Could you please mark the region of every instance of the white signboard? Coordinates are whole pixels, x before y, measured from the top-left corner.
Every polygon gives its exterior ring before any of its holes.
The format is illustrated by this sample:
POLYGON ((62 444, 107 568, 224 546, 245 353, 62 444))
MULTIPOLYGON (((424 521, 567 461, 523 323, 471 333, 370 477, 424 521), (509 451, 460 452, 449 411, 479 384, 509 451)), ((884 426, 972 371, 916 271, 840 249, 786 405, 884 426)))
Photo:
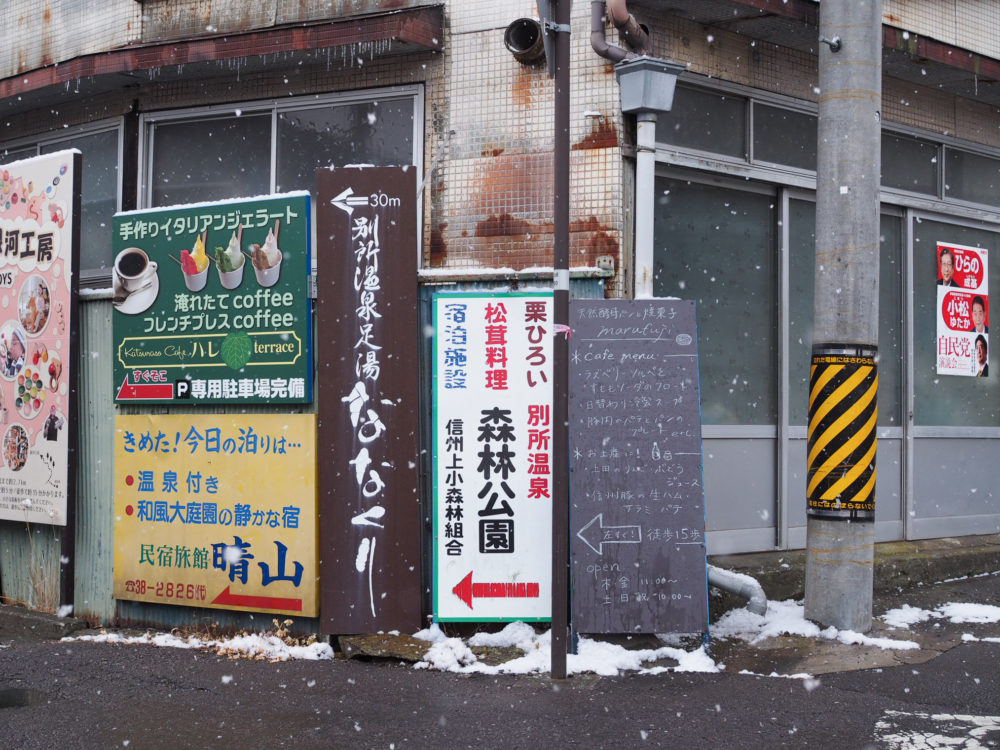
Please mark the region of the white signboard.
POLYGON ((989 346, 988 250, 939 242, 936 247, 938 271, 937 288, 937 374, 984 377, 989 376, 989 346))
POLYGON ((439 294, 434 297, 435 335, 434 372, 434 613, 439 621, 549 620, 551 615, 552 359, 553 321, 552 294, 543 292, 502 294, 439 294))

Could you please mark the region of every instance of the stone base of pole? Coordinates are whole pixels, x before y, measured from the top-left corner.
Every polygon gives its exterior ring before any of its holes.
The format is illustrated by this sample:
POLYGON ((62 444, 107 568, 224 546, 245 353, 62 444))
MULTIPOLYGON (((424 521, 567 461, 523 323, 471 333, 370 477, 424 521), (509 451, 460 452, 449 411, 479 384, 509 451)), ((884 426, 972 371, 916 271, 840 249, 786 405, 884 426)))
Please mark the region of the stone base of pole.
POLYGON ((866 521, 858 522, 809 518, 807 522, 807 546, 805 592, 805 618, 823 626, 863 633, 871 629, 872 611, 875 527, 873 522, 866 521))

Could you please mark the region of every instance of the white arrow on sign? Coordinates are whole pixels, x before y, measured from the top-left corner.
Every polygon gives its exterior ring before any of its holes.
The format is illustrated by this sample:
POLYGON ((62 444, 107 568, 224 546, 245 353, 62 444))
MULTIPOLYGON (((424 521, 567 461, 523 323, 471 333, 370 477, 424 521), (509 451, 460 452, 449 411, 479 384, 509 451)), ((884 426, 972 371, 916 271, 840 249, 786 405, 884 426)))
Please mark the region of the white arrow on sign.
POLYGON ((589 522, 576 533, 579 538, 599 555, 603 555, 603 544, 637 544, 641 542, 642 531, 639 525, 603 526, 603 514, 599 513, 589 522), (593 540, 588 538, 588 531, 593 540), (596 523, 596 528, 592 530, 596 523))
POLYGON ((369 204, 369 197, 361 196, 354 196, 352 187, 348 187, 329 202, 343 210, 349 215, 352 215, 355 206, 364 206, 369 204))

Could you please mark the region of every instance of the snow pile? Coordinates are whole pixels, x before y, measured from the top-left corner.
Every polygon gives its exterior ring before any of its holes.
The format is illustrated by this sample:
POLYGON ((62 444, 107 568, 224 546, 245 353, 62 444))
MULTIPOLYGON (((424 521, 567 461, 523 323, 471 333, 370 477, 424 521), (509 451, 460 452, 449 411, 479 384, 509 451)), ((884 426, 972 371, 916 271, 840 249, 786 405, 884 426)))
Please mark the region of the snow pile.
POLYGON ((714 636, 739 638, 754 644, 772 637, 787 635, 836 640, 848 645, 862 645, 894 650, 918 649, 920 645, 913 641, 871 637, 857 632, 830 627, 823 629, 804 618, 804 604, 792 600, 769 602, 767 613, 761 616, 750 612, 745 608, 732 610, 721 617, 712 630, 714 636))
POLYGON ((193 635, 184 637, 166 633, 147 633, 137 636, 127 636, 116 633, 102 633, 95 635, 84 635, 65 638, 62 640, 73 640, 120 644, 141 644, 175 648, 211 650, 221 655, 237 658, 248 658, 272 661, 333 659, 334 653, 331 645, 317 642, 303 645, 289 642, 272 634, 242 634, 226 639, 215 639, 201 638, 193 635))
POLYGON ((907 628, 912 624, 926 621, 932 618, 939 619, 946 619, 955 624, 978 623, 994 623, 1000 621, 1000 607, 975 603, 963 603, 949 602, 933 610, 925 610, 906 605, 899 608, 887 611, 881 618, 890 628, 907 628))
MULTIPOLYGON (((457 638, 446 638, 436 624, 413 635, 433 643, 422 661, 417 663, 414 668, 467 673, 494 674, 522 674, 545 673, 551 670, 551 631, 539 634, 530 626, 522 622, 513 622, 497 633, 479 633, 470 638, 467 643, 457 638), (480 662, 470 646, 511 647, 519 649, 523 655, 499 665, 493 666, 480 662)), ((590 672, 605 676, 614 676, 626 671, 654 674, 664 671, 717 672, 721 669, 707 654, 703 647, 689 652, 679 648, 670 647, 630 650, 617 645, 581 637, 578 644, 578 654, 567 654, 567 674, 590 672), (645 668, 643 664, 665 658, 678 661, 677 666, 645 668)))
MULTIPOLYGON (((423 660, 415 664, 415 668, 464 673, 495 674, 544 674, 551 670, 551 631, 540 633, 524 622, 512 622, 497 633, 479 633, 464 641, 460 638, 447 637, 436 622, 413 636, 430 644, 423 660), (496 666, 483 663, 473 650, 479 647, 514 648, 521 652, 521 656, 496 666)), ((229 657, 281 661, 292 659, 327 660, 334 658, 334 651, 328 644, 290 637, 286 628, 290 621, 280 624, 276 622, 276 632, 244 633, 225 639, 159 633, 130 636, 114 633, 74 636, 62 640, 72 640, 210 650, 229 657)), ((849 645, 860 645, 891 650, 918 649, 915 641, 873 637, 852 631, 823 628, 805 619, 803 603, 791 600, 769 603, 766 615, 755 615, 745 608, 730 610, 711 628, 714 638, 737 638, 753 643, 781 635, 833 640, 849 645)), ((674 646, 646 649, 627 649, 608 642, 580 637, 576 654, 567 654, 568 674, 593 673, 604 676, 615 676, 629 671, 641 674, 658 674, 664 672, 721 672, 725 667, 713 661, 703 646, 690 651, 674 646), (676 661, 674 666, 647 665, 665 659, 676 661)), ((880 619, 892 629, 907 629, 912 625, 934 619, 946 619, 953 623, 1000 623, 1000 607, 982 604, 952 602, 930 611, 906 605, 886 612, 880 619)), ((1000 642, 1000 638, 980 638, 967 634, 962 639, 969 641, 1000 642)), ((810 675, 790 675, 806 679, 810 675)))

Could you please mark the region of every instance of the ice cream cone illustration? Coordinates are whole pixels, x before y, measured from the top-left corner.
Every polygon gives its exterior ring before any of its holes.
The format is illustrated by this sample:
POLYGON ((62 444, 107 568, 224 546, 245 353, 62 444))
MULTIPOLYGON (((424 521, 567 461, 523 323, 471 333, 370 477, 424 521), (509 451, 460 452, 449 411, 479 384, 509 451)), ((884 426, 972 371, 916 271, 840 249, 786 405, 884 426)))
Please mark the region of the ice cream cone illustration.
POLYGON ((242 282, 245 264, 245 260, 240 248, 240 241, 238 234, 234 232, 226 248, 216 247, 214 255, 219 274, 220 282, 225 289, 234 289, 239 287, 242 282))
POLYGON ((196 240, 193 251, 181 250, 181 264, 186 286, 189 290, 195 292, 200 291, 206 286, 208 271, 209 259, 206 253, 203 238, 199 235, 196 240))
POLYGON ((270 287, 277 283, 280 273, 280 267, 282 259, 282 253, 277 245, 277 231, 279 226, 277 222, 275 228, 269 232, 263 245, 252 245, 251 257, 258 283, 263 287, 270 287))

